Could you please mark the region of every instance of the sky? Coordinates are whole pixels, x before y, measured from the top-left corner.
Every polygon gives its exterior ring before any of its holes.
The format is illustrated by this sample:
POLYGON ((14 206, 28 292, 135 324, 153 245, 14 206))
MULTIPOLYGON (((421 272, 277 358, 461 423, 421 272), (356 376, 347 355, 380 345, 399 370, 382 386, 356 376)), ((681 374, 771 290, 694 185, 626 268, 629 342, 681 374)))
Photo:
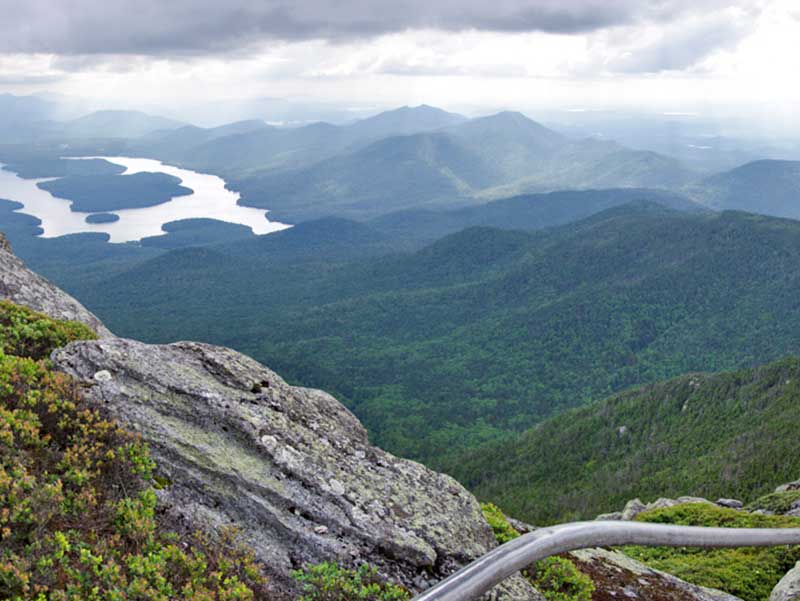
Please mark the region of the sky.
POLYGON ((800 101, 800 53, 800 4, 794 0, 435 0, 129 0, 0 0, 0 92, 61 94, 88 100, 100 106, 149 107, 173 113, 201 106, 223 106, 260 98, 285 98, 297 102, 327 103, 352 109, 354 114, 384 107, 425 103, 472 114, 498 109, 584 111, 611 109, 749 116, 768 121, 779 130, 800 101))

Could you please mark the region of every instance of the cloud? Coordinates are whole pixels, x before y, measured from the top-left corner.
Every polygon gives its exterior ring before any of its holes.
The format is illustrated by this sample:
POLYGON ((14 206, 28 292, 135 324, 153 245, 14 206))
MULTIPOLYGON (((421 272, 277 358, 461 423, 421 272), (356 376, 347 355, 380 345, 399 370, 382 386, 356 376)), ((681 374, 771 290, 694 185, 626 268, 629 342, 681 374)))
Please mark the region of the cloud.
POLYGON ((719 11, 706 15, 693 17, 658 28, 643 28, 637 31, 623 29, 608 35, 601 35, 597 47, 605 46, 605 57, 592 62, 585 70, 604 70, 610 72, 631 74, 642 73, 655 73, 696 69, 706 59, 719 51, 734 49, 738 44, 755 30, 760 9, 753 7, 747 10, 739 8, 719 11))
POLYGON ((36 86, 47 85, 57 83, 63 80, 63 76, 56 74, 48 75, 28 74, 0 74, 0 86, 36 86))
MULTIPOLYGON (((591 32, 610 27, 648 23, 667 23, 687 14, 717 9, 730 4, 724 0, 660 0, 655 3, 636 0, 435 0, 224 0, 91 0, 0 0, 0 52, 75 54, 113 53, 154 55, 165 54, 205 54, 223 52, 270 40, 286 41, 325 40, 340 42, 415 29, 432 29, 448 31, 539 32, 570 34, 591 32)), ((748 4, 758 0, 739 0, 748 4)))

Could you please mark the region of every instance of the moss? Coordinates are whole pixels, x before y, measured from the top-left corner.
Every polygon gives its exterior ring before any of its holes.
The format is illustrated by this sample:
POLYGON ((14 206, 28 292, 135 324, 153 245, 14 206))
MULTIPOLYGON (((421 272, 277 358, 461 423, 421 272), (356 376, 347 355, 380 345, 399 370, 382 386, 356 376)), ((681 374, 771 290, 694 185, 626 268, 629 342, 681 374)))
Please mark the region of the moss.
POLYGON ((594 586, 590 578, 579 570, 574 563, 563 557, 550 557, 537 563, 533 569, 529 569, 526 574, 536 588, 540 591, 547 601, 591 601, 594 590, 594 586))
MULTIPOLYGON (((774 587, 781 578, 800 558, 800 547, 776 547, 706 550, 690 548, 640 547, 625 547, 624 552, 634 558, 654 568, 667 572, 692 583, 725 591, 747 601, 766 601, 774 587)), ((670 508, 651 511, 639 515, 636 520, 657 523, 713 527, 770 528, 800 527, 800 519, 781 516, 756 515, 706 504, 685 504, 670 508)))
POLYGON ((153 479, 153 487, 157 490, 162 490, 167 488, 173 484, 171 480, 167 478, 162 476, 156 475, 153 479))
POLYGON ((747 505, 746 510, 751 511, 761 510, 772 512, 778 514, 782 514, 786 513, 792 509, 792 505, 800 500, 800 490, 769 494, 762 497, 747 505))

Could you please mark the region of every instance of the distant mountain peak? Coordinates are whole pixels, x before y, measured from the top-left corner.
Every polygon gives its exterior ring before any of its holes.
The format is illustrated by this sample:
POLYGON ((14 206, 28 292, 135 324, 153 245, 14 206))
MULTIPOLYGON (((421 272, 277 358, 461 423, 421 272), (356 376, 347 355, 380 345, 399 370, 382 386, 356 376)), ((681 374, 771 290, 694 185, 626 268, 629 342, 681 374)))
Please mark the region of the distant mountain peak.
POLYGON ((404 106, 383 112, 355 123, 350 127, 366 130, 372 130, 375 135, 411 134, 434 130, 466 122, 467 118, 462 115, 451 113, 439 108, 423 104, 414 107, 404 106))
POLYGON ((478 122, 490 124, 508 124, 517 126, 522 125, 528 127, 534 126, 540 128, 560 137, 560 135, 522 113, 518 111, 502 111, 497 113, 473 119, 472 122, 478 122))
POLYGON ((82 116, 73 120, 53 124, 59 133, 80 137, 140 137, 161 130, 176 130, 185 126, 185 123, 164 117, 151 115, 140 111, 132 110, 100 110, 82 116))

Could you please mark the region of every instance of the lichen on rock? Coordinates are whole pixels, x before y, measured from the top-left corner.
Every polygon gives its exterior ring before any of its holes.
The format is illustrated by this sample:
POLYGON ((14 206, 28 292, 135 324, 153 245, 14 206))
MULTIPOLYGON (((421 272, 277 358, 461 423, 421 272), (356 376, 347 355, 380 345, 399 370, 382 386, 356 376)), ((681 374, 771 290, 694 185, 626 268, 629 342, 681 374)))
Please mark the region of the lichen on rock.
MULTIPOLYGON (((291 587, 290 572, 303 566, 333 560, 347 567, 369 562, 385 576, 415 591, 423 590, 491 549, 496 543, 474 497, 450 477, 432 471, 415 462, 400 459, 370 445, 366 431, 354 415, 330 395, 320 391, 290 386, 271 370, 230 349, 188 342, 165 345, 150 345, 123 339, 107 339, 72 344, 52 355, 55 367, 86 383, 86 396, 104 407, 123 424, 137 430, 149 444, 163 478, 171 483, 158 492, 172 522, 191 530, 212 530, 224 524, 235 524, 277 581, 291 587)), ((494 597, 506 599, 535 599, 539 596, 519 577, 504 584, 494 597)))

